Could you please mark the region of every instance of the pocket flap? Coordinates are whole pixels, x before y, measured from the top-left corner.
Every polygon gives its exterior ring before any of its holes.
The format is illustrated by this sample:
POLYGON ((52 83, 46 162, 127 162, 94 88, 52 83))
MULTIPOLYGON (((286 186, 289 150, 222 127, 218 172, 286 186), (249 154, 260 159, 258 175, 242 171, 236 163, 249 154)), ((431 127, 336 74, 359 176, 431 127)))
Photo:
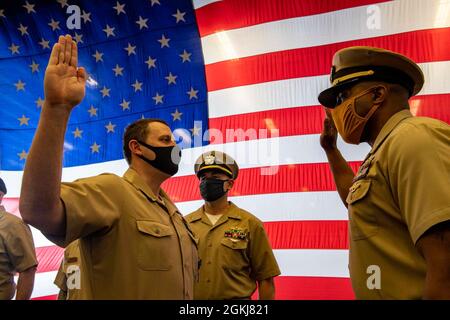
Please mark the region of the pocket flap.
POLYGON ((244 240, 236 240, 229 238, 225 238, 221 240, 221 243, 229 248, 238 250, 239 249, 246 249, 247 247, 248 242, 244 240))
POLYGON ((172 235, 173 233, 172 229, 168 226, 157 222, 142 220, 138 220, 136 221, 138 230, 143 233, 156 237, 163 237, 172 235))
POLYGON ((352 204, 365 197, 368 192, 370 188, 371 182, 371 180, 358 180, 350 187, 348 195, 346 199, 347 204, 352 204))

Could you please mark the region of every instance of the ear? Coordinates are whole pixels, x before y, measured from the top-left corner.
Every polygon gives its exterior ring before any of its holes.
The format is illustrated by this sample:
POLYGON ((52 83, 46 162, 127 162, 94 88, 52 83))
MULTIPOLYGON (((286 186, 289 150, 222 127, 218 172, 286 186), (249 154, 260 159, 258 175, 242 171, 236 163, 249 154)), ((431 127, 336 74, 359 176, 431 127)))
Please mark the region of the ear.
POLYGON ((228 180, 224 185, 225 192, 226 191, 227 191, 231 190, 234 185, 234 180, 232 179, 228 180))
POLYGON ((128 146, 132 154, 141 155, 143 154, 140 144, 135 140, 130 140, 128 144, 128 146))
POLYGON ((388 88, 385 86, 381 85, 379 86, 378 86, 374 89, 373 98, 375 104, 381 104, 384 100, 385 102, 388 92, 388 88))

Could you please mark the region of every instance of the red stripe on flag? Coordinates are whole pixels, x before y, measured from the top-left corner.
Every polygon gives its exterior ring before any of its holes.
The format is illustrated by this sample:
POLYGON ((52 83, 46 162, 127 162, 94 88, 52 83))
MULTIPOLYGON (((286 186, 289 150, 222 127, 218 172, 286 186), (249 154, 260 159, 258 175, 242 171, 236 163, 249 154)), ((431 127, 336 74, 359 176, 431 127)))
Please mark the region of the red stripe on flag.
POLYGON ((208 91, 213 91, 233 87, 286 79, 298 78, 328 74, 330 72, 332 57, 337 50, 347 47, 365 45, 379 47, 395 51, 406 55, 417 63, 450 60, 450 41, 442 41, 450 38, 450 28, 415 31, 386 36, 330 44, 321 46, 281 51, 214 63, 205 66, 208 91), (420 50, 419 48, 428 48, 432 46, 433 50, 420 50))
POLYGON ((280 276, 275 278, 276 292, 276 299, 279 300, 351 300, 355 299, 350 280, 349 278, 319 277, 302 277, 280 276))
POLYGON ((296 221, 274 222, 265 222, 264 226, 273 249, 348 249, 348 221, 329 221, 296 221))
POLYGON ((450 94, 438 94, 436 95, 428 95, 413 97, 410 101, 411 110, 414 115, 419 116, 424 116, 434 118, 445 122, 450 124, 450 114, 449 110, 450 102, 450 94))
MULTIPOLYGON (((355 297, 351 286, 351 282, 349 278, 321 277, 305 277, 283 276, 279 276, 275 278, 276 296, 276 300, 353 300, 355 297)), ((56 300, 58 295, 50 295, 48 296, 35 297, 31 300, 56 300)), ((251 299, 257 299, 257 291, 251 299)))
MULTIPOLYGON (((349 278, 319 277, 305 277, 283 276, 275 277, 276 296, 276 300, 353 300, 355 297, 351 286, 351 282, 349 278)), ((47 295, 49 296, 44 296, 32 298, 32 300, 56 300, 58 295, 47 295)), ((251 299, 257 299, 257 291, 251 299)))
POLYGON ((64 249, 57 246, 47 246, 43 247, 36 247, 36 254, 39 265, 38 263, 37 273, 45 272, 54 271, 58 270, 61 262, 63 258, 64 249))
MULTIPOLYGON (((274 193, 297 192, 322 191, 332 191, 336 190, 333 178, 328 163, 314 163, 312 164, 300 164, 284 165, 272 168, 277 169, 277 173, 272 175, 261 175, 261 170, 267 168, 250 168, 241 170, 234 186, 229 195, 232 196, 239 196, 274 193)), ((194 174, 187 176, 175 177, 165 181, 162 187, 170 196, 173 201, 180 202, 202 199, 199 192, 199 180, 194 174)), ((349 164, 355 172, 362 162, 350 162, 349 164)))
MULTIPOLYGON (((321 133, 325 114, 322 106, 309 106, 307 107, 301 107, 271 110, 251 113, 214 118, 209 118, 209 128, 218 130, 223 133, 224 142, 212 139, 211 144, 218 144, 243 141, 276 137, 281 137, 298 135, 317 134, 321 133)), ((410 102, 411 110, 414 115, 431 117, 445 122, 450 124, 450 114, 447 107, 450 106, 450 94, 440 94, 438 95, 428 95, 413 97, 410 102)))
POLYGON ((57 300, 57 295, 50 295, 46 296, 42 296, 33 298, 30 300, 57 300))
POLYGON ((382 0, 342 0, 338 1, 322 0, 307 1, 289 0, 228 0, 213 3, 200 8, 195 11, 201 37, 220 31, 241 28, 249 26, 273 21, 318 14, 360 6, 383 2, 387 2, 382 0))

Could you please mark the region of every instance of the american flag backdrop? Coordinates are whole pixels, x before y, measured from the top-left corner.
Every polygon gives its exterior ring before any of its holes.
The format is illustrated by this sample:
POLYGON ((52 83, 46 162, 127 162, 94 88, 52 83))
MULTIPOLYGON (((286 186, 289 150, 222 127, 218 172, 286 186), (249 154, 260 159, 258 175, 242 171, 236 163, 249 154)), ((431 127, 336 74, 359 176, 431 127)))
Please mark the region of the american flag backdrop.
MULTIPOLYGON (((327 87, 332 55, 340 48, 355 45, 369 45, 389 49, 405 54, 420 64, 427 80, 419 96, 411 99, 411 111, 418 116, 427 116, 450 122, 450 0, 404 0, 390 1, 368 0, 143 0, 100 1, 0 1, 0 139, 1 175, 9 189, 4 205, 11 212, 18 214, 21 174, 38 120, 43 101, 43 77, 50 50, 60 34, 71 33, 80 47, 80 64, 86 67, 90 76, 85 100, 73 112, 66 135, 63 180, 67 181, 104 172, 123 173, 127 167, 121 152, 123 131, 127 124, 142 117, 159 117, 169 122, 184 150, 179 173, 163 185, 184 215, 196 209, 202 204, 192 162, 205 150, 222 150, 233 156, 242 167, 230 199, 263 220, 282 273, 276 280, 276 299, 353 299, 348 270, 347 211, 340 201, 325 156, 318 143, 324 115, 317 101, 317 94, 327 87), (81 10, 81 29, 69 30, 66 25, 68 5, 77 4, 81 10)), ((53 298, 57 291, 53 283, 63 252, 33 229, 39 263, 33 298, 53 298)), ((341 152, 355 170, 369 150, 369 145, 351 146, 338 141, 341 152)))

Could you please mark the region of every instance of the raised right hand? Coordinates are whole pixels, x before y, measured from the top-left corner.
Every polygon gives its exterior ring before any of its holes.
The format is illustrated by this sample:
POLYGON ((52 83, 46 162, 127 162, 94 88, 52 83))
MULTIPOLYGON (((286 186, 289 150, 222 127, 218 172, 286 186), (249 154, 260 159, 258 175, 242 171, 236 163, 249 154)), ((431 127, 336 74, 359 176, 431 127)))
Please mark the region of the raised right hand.
POLYGON ((331 112, 326 108, 325 107, 326 116, 324 120, 323 128, 322 132, 320 136, 320 143, 322 147, 325 151, 328 151, 337 149, 337 139, 338 133, 333 120, 332 117, 331 112))
POLYGON ((81 67, 77 68, 78 60, 78 52, 76 43, 69 34, 65 36, 60 36, 58 42, 53 47, 45 74, 44 82, 45 102, 46 107, 57 108, 64 108, 70 111, 83 100, 85 93, 85 86, 87 78, 85 69, 81 67))

